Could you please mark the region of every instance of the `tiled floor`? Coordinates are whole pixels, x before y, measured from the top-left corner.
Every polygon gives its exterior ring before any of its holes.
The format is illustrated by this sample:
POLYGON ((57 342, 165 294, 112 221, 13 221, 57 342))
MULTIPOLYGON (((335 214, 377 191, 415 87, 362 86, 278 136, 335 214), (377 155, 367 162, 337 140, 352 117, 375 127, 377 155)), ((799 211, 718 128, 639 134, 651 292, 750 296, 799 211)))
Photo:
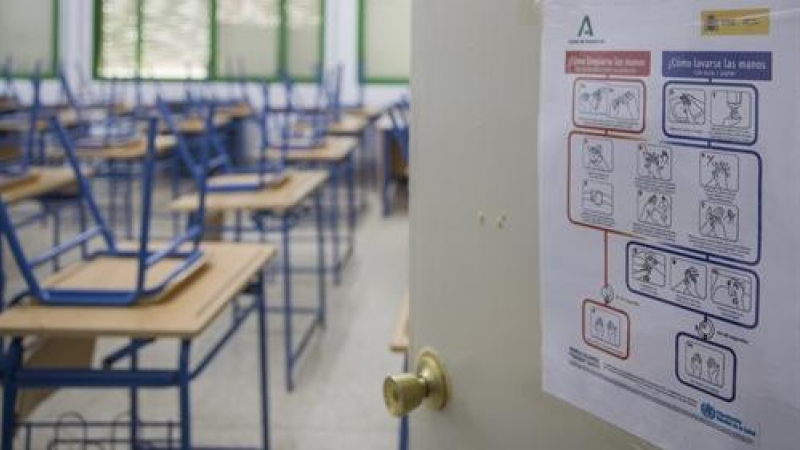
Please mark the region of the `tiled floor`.
MULTIPOLYGON (((270 377, 273 448, 279 450, 376 450, 396 448, 397 422, 387 416, 382 402, 381 385, 384 375, 400 370, 401 358, 388 352, 388 343, 408 278, 408 220, 402 212, 386 220, 378 216, 378 201, 372 193, 372 205, 359 226, 356 252, 345 272, 342 285, 329 289, 329 320, 327 330, 314 338, 299 366, 296 391, 290 394, 284 390, 282 320, 277 314, 269 320, 270 377)), ((231 445, 256 446, 259 436, 257 407, 256 338, 254 321, 250 321, 192 388, 192 410, 196 446, 231 445)), ((126 414, 126 392, 71 391, 58 393, 35 414, 34 419, 56 419, 68 412, 74 412, 87 419, 112 419, 126 414)), ((153 420, 173 418, 177 410, 177 396, 173 391, 146 391, 142 397, 144 419, 153 420)), ((160 344, 144 350, 144 364, 156 364, 160 361, 173 361, 177 356, 177 346, 170 344, 160 344)), ((297 277, 296 298, 314 300, 316 283, 313 277, 297 277)), ((279 283, 273 282, 269 288, 270 304, 280 301, 279 283)), ((300 248, 297 256, 313 258, 312 250, 300 248)), ((228 318, 223 316, 209 333, 217 332, 228 318)), ((43 230, 26 235, 27 242, 34 241, 43 230)), ((100 349, 110 349, 115 342, 104 340, 100 349)), ((45 448, 38 439, 35 448, 45 448)), ((52 432, 38 437, 49 438, 52 432)))

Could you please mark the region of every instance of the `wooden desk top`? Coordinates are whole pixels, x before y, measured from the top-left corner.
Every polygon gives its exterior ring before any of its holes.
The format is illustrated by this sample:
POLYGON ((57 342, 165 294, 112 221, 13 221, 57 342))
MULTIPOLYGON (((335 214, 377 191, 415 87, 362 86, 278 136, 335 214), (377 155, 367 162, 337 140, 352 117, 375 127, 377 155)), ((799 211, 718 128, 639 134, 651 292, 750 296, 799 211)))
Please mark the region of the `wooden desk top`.
MULTIPOLYGON (((265 188, 257 191, 249 192, 209 193, 206 198, 206 210, 210 213, 232 211, 271 211, 279 214, 297 206, 305 200, 324 184, 328 177, 327 172, 322 170, 312 171, 294 171, 289 173, 288 180, 279 186, 265 188)), ((179 198, 172 203, 171 207, 174 211, 187 212, 196 211, 198 204, 198 194, 189 194, 179 198)))
POLYGON ((359 136, 368 128, 370 122, 367 117, 344 114, 340 121, 329 124, 327 132, 330 135, 359 136))
MULTIPOLYGON (((181 118, 177 124, 178 132, 188 134, 199 134, 205 132, 205 119, 200 117, 187 117, 185 118, 181 118)), ((214 127, 221 127, 227 125, 231 119, 227 114, 221 113, 216 113, 214 119, 214 127)))
POLYGON ((223 114, 227 116, 231 119, 242 119, 250 117, 255 113, 250 106, 245 102, 240 103, 219 107, 217 110, 218 113, 223 114))
POLYGON ((134 338, 194 338, 203 332, 234 298, 242 292, 250 281, 276 254, 274 247, 258 244, 204 243, 203 247, 206 263, 198 272, 196 277, 181 285, 160 302, 120 308, 84 307, 56 307, 31 304, 10 308, 0 315, 0 335, 11 336, 76 337, 93 337, 108 336, 134 338))
POLYGON ((409 294, 406 294, 403 300, 400 313, 397 320, 392 340, 390 344, 390 350, 394 353, 407 353, 410 345, 409 332, 409 321, 410 299, 409 294))
MULTIPOLYGON (((123 161, 141 159, 145 158, 147 151, 147 142, 146 138, 142 137, 128 143, 120 145, 114 145, 104 148, 77 148, 77 157, 87 159, 91 158, 123 161)), ((172 150, 177 145, 177 137, 169 135, 160 135, 156 137, 155 146, 156 156, 163 156, 172 150)))
POLYGON ((17 101, 10 97, 0 96, 0 113, 12 112, 17 111, 20 107, 17 101))
MULTIPOLYGON (((343 161, 355 150, 358 144, 357 139, 346 137, 329 137, 321 147, 310 149, 288 149, 286 152, 286 159, 289 162, 302 163, 334 163, 343 161)), ((270 148, 267 155, 272 158, 276 158, 280 156, 281 150, 277 148, 270 148)))
POLYGON ((12 204, 27 200, 65 188, 70 187, 75 183, 75 177, 73 171, 68 168, 32 168, 30 171, 36 175, 30 182, 14 185, 0 193, 0 195, 5 203, 12 204))
MULTIPOLYGON (((4 119, 0 118, 0 131, 7 132, 23 132, 29 129, 30 119, 29 115, 19 116, 12 119, 4 119)), ((60 122, 63 127, 71 127, 77 124, 78 120, 77 116, 74 111, 66 110, 58 113, 58 117, 60 122)), ((43 118, 37 119, 36 127, 39 132, 49 127, 48 119, 43 118)))
POLYGON ((346 107, 342 110, 347 114, 360 117, 364 117, 370 120, 374 120, 379 118, 385 113, 387 108, 383 107, 368 106, 358 106, 346 107))

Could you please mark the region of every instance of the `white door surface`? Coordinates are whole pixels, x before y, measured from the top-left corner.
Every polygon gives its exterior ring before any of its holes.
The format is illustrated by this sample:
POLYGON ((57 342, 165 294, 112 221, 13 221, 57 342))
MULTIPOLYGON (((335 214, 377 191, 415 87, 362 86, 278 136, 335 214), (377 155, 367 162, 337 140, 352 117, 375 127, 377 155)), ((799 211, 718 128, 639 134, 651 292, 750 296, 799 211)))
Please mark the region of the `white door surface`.
POLYGON ((411 414, 411 449, 416 450, 605 450, 650 449, 649 445, 593 417, 544 394, 541 387, 540 329, 538 271, 537 141, 540 27, 534 0, 415 0, 412 9, 412 96, 414 112, 412 133, 411 280, 411 315, 412 357, 423 347, 435 348, 447 366, 452 382, 452 401, 444 411, 434 412, 423 408, 411 414))

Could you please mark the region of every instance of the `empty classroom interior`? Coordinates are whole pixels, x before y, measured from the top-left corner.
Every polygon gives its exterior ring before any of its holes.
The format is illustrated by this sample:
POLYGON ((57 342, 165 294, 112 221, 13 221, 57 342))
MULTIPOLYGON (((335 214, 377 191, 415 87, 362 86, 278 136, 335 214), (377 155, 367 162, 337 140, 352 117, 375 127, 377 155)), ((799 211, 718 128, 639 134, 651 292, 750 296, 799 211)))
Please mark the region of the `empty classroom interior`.
POLYGON ((3 387, 1 449, 238 448, 323 450, 407 448, 407 426, 389 415, 380 392, 385 375, 403 369, 407 343, 409 138, 410 0, 0 0, 0 222, 2 251, 0 293, 0 378, 3 387))

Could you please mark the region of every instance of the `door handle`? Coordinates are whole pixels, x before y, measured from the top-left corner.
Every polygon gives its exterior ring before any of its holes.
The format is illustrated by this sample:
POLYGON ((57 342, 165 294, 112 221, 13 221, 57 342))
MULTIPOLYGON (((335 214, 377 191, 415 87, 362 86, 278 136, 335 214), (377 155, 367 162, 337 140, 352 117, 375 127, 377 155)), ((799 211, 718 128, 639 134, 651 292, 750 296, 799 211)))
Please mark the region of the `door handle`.
POLYGON ((445 408, 450 398, 450 381, 445 367, 435 351, 428 349, 423 349, 416 359, 415 372, 390 376, 385 379, 383 387, 383 395, 386 406, 390 414, 396 417, 403 417, 415 410, 424 402, 431 410, 441 410, 445 408))

